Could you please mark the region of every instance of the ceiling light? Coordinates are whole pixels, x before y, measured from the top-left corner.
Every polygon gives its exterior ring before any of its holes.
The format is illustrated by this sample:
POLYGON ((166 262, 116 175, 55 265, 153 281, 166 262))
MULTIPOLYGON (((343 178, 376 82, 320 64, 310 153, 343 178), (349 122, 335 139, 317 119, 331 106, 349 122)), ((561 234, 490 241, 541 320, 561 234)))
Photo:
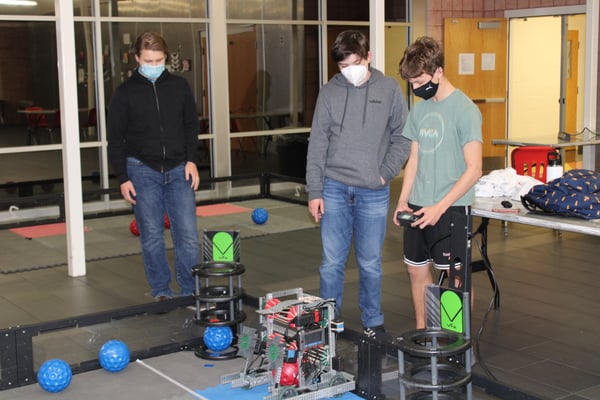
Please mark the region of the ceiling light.
POLYGON ((17 6, 27 6, 31 7, 36 6, 38 5, 37 1, 29 0, 0 0, 0 5, 17 6))

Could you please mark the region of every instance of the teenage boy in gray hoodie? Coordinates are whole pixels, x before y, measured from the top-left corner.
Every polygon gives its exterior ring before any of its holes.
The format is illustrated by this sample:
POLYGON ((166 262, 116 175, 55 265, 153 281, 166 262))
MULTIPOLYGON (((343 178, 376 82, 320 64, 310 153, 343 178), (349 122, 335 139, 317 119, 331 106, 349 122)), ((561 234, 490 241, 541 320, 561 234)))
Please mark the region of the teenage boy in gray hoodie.
POLYGON ((384 316, 381 309, 381 252, 385 237, 389 202, 389 182, 397 175, 409 156, 410 143, 402 134, 408 111, 404 96, 396 81, 370 66, 372 56, 366 36, 359 31, 346 31, 338 34, 330 53, 340 70, 320 91, 312 124, 307 157, 306 179, 309 198, 309 212, 321 226, 322 258, 320 269, 320 296, 325 299, 335 299, 337 316, 339 317, 343 294, 345 266, 353 238, 356 258, 359 269, 359 304, 364 332, 368 336, 386 340, 391 338, 384 328, 384 316))

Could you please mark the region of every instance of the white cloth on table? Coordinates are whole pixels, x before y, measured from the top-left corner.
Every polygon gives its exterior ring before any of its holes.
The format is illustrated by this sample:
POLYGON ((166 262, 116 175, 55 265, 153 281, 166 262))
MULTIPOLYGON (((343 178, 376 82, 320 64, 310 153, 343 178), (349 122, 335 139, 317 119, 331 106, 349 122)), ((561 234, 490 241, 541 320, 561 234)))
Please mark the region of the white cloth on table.
POLYGON ((526 194, 533 186, 545 183, 529 176, 518 175, 515 169, 511 168, 492 170, 490 173, 481 177, 475 185, 475 193, 476 197, 507 197, 516 200, 520 200, 522 195, 526 194))

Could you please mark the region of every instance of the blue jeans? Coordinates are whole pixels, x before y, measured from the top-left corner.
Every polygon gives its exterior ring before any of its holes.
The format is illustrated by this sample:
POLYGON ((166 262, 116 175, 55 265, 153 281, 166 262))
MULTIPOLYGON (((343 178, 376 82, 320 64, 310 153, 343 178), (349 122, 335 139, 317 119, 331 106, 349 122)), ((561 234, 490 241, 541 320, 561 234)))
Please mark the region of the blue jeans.
POLYGON ((190 182, 185 180, 184 164, 162 173, 147 166, 137 159, 129 157, 127 161, 127 171, 136 191, 136 203, 133 207, 140 234, 142 252, 146 277, 151 288, 151 297, 164 296, 172 297, 173 293, 170 287, 171 279, 171 271, 167 257, 164 239, 164 215, 167 214, 171 225, 170 229, 175 249, 175 276, 180 288, 180 296, 189 296, 193 294, 196 285, 191 271, 199 262, 199 245, 195 211, 196 207, 194 190, 190 187, 190 182))
POLYGON ((342 303, 345 267, 353 237, 356 259, 359 270, 359 306, 361 313, 361 320, 364 327, 375 327, 384 323, 384 317, 381 310, 382 250, 386 231, 389 202, 389 184, 379 189, 371 189, 349 186, 325 177, 323 195, 325 212, 321 220, 322 262, 320 269, 320 296, 325 299, 335 299, 338 317, 342 303))

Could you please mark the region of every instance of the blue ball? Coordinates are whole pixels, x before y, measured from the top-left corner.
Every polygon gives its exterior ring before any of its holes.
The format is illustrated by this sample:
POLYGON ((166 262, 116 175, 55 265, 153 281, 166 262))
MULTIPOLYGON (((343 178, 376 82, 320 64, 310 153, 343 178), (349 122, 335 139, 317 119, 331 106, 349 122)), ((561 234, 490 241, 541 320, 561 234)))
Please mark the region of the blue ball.
POLYGON ((64 389, 68 387, 72 379, 72 370, 68 363, 60 359, 52 359, 43 363, 38 372, 37 377, 39 385, 47 392, 55 393, 63 391, 64 389))
POLYGON ((112 372, 118 372, 126 368, 130 360, 130 353, 126 344, 119 340, 109 340, 100 348, 98 357, 101 367, 107 371, 112 372))
POLYGON ((268 212, 266 209, 262 208, 257 208, 253 210, 252 215, 252 219, 254 223, 261 225, 265 223, 268 219, 268 212))
POLYGON ((211 326, 206 328, 203 338, 204 342, 208 349, 218 352, 222 351, 228 348, 231 344, 233 340, 233 334, 232 329, 228 326, 211 326))

